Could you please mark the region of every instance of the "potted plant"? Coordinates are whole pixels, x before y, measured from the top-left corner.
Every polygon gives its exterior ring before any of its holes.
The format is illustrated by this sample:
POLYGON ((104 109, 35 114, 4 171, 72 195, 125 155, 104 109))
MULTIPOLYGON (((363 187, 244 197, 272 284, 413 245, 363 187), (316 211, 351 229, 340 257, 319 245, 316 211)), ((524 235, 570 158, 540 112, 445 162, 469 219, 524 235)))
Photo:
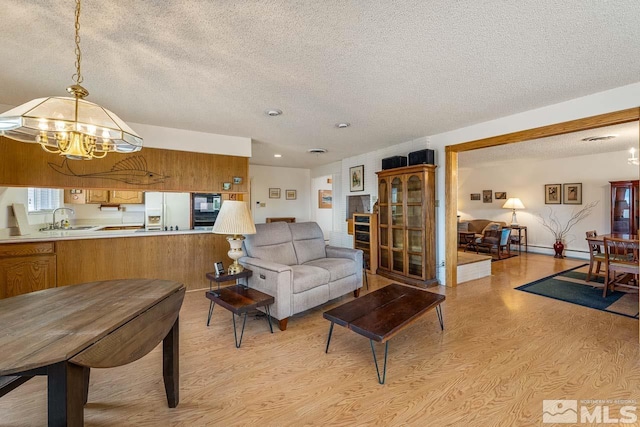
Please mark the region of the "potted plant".
POLYGON ((562 222, 550 207, 547 215, 538 214, 538 221, 555 237, 555 242, 553 246, 555 253, 554 258, 563 258, 564 243, 571 229, 577 224, 588 216, 589 216, 593 209, 598 203, 598 201, 593 201, 586 205, 580 210, 576 212, 574 210, 571 216, 566 222, 562 222))

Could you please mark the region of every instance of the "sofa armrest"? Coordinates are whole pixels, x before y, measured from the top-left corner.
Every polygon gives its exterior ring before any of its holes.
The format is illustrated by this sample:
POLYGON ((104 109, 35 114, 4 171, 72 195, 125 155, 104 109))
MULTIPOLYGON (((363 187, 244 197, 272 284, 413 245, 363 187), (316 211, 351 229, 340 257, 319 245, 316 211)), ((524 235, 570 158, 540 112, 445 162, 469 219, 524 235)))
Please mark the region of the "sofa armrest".
POLYGON ((257 258, 247 257, 240 257, 239 262, 244 266, 253 270, 258 268, 268 270, 277 273, 288 271, 292 270, 290 266, 269 261, 257 258))
POLYGON ((238 260, 243 266, 253 271, 252 276, 248 278, 249 287, 253 288, 272 296, 276 299, 270 309, 271 316, 279 320, 287 318, 293 314, 293 271, 290 266, 252 257, 242 257, 238 260))
POLYGON ((326 246, 326 254, 327 258, 347 258, 362 264, 363 255, 363 251, 359 249, 346 248, 344 247, 326 246))

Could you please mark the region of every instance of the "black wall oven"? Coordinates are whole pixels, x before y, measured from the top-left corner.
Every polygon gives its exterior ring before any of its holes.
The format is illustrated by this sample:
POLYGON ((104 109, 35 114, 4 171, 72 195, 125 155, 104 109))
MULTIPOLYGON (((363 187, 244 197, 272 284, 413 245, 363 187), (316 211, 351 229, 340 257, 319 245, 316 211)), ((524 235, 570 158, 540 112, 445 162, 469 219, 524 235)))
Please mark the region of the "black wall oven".
POLYGON ((191 205, 192 219, 192 223, 193 229, 204 229, 211 228, 214 224, 220 209, 222 201, 222 197, 221 194, 202 193, 192 193, 192 201, 191 205))

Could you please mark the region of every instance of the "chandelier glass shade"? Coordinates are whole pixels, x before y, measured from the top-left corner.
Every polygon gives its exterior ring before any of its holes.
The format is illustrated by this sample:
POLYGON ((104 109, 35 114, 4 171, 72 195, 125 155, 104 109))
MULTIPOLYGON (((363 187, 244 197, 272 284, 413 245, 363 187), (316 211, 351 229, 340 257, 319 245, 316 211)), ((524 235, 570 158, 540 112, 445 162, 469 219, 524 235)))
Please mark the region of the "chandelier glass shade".
POLYGON ((84 99, 89 92, 79 84, 83 81, 80 66, 81 59, 79 29, 80 1, 76 0, 76 35, 76 73, 73 77, 75 84, 66 89, 74 97, 59 97, 55 96, 35 99, 10 110, 0 114, 0 135, 23 142, 40 144, 45 151, 58 154, 71 159, 83 159, 87 160, 105 157, 108 152, 132 153, 142 149, 143 139, 115 114, 100 106, 84 99))

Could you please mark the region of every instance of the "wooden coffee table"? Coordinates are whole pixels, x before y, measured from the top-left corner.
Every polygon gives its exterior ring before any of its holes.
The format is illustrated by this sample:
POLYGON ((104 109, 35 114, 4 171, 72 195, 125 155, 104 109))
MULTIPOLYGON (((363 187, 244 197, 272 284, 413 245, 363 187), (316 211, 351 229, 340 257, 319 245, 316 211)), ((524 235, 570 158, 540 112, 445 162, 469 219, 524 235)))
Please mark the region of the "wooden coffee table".
POLYGON ((324 313, 323 317, 331 322, 325 352, 328 352, 334 324, 343 326, 369 339, 376 368, 379 383, 384 385, 386 374, 388 344, 390 339, 430 310, 435 308, 442 331, 443 329, 443 318, 440 305, 445 299, 444 295, 437 294, 414 287, 394 283, 328 311, 324 313), (385 351, 383 371, 381 376, 373 341, 385 343, 385 351))

